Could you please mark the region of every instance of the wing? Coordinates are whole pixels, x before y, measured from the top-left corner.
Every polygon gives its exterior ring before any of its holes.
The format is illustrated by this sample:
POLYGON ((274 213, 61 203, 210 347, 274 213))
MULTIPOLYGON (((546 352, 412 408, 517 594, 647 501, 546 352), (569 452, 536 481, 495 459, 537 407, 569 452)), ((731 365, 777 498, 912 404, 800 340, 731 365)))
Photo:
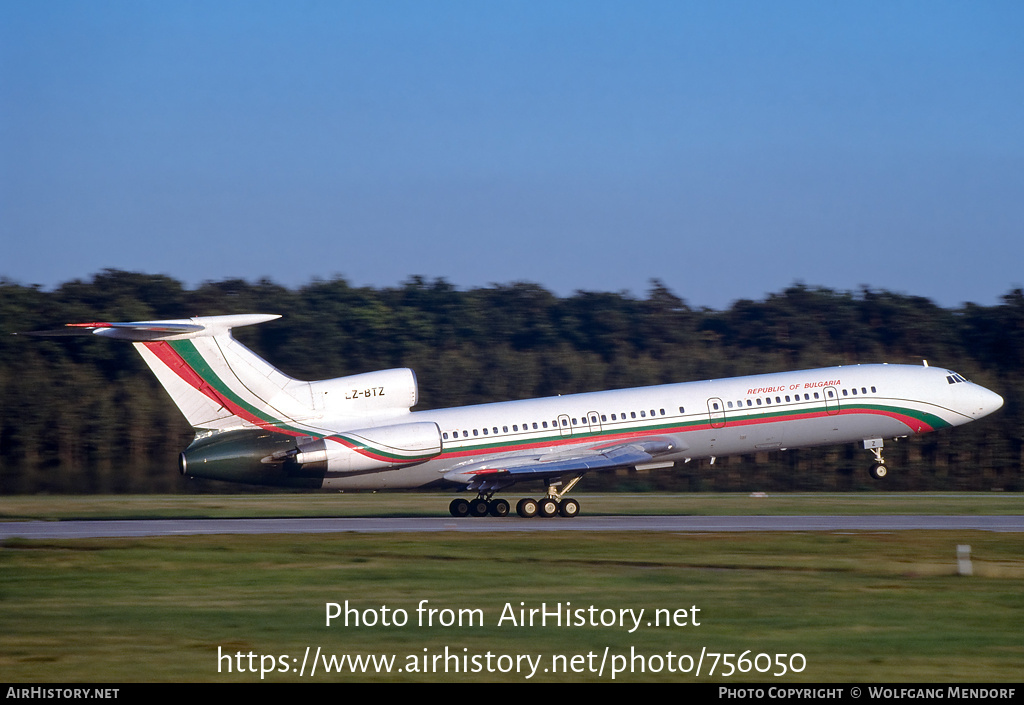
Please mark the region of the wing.
POLYGON ((496 491, 522 481, 537 480, 551 481, 566 476, 580 476, 589 471, 621 468, 657 462, 659 458, 680 453, 688 447, 674 436, 643 436, 632 439, 618 439, 612 442, 602 442, 544 454, 500 456, 457 466, 444 475, 445 479, 466 484, 470 491, 496 491))

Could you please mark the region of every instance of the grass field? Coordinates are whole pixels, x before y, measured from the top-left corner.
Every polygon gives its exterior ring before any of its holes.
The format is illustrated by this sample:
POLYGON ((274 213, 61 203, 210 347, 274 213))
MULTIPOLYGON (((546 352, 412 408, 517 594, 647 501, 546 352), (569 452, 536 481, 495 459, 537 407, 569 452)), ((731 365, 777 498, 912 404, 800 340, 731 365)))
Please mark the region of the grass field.
MULTIPOLYGON (((0 672, 8 682, 259 681, 288 681, 610 681, 613 663, 625 668, 616 681, 861 681, 967 682, 1020 681, 1024 668, 1024 543, 1019 534, 929 531, 884 533, 658 534, 350 534, 306 536, 221 536, 55 541, 8 540, 0 550, 0 672), (391 674, 338 672, 298 675, 307 647, 322 654, 395 656, 391 674), (512 608, 583 609, 581 626, 498 623, 506 604, 512 608), (325 625, 326 604, 347 602, 365 618, 409 616, 405 626, 325 625), (732 667, 751 663, 772 669, 730 675, 722 658, 710 676, 711 653, 733 653, 732 667), (956 545, 971 544, 974 576, 956 575, 956 545), (647 626, 659 608, 664 616, 686 608, 686 625, 647 626), (638 629, 618 624, 619 610, 644 610, 638 629), (775 654, 803 670, 776 678, 775 654), (417 606, 439 609, 433 626, 420 626, 417 606), (706 653, 699 678, 685 658, 699 656, 706 653), (524 659, 515 670, 513 655, 537 658, 535 675, 524 659), (463 610, 463 626, 436 623, 463 610)), ((2 519, 146 516, 254 516, 437 515, 448 499, 439 495, 276 495, 232 497, 2 498, 2 519)), ((731 495, 608 495, 584 496, 584 511, 703 514, 936 513, 1023 513, 1020 495, 814 495, 755 498, 731 495)))

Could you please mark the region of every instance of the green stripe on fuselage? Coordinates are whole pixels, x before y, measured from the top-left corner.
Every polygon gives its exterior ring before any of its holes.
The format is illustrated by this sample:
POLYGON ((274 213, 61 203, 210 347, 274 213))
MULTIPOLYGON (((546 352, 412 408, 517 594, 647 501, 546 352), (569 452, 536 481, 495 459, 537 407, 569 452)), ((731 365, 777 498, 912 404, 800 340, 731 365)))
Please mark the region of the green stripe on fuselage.
MULTIPOLYGON (((524 445, 543 446, 563 441, 606 438, 611 442, 615 442, 615 436, 647 435, 660 432, 684 432, 693 427, 708 427, 712 420, 706 415, 702 414, 688 420, 679 420, 656 424, 609 428, 596 431, 575 430, 571 435, 553 435, 529 438, 514 441, 502 440, 486 443, 475 443, 452 448, 452 452, 493 452, 512 451, 524 445)), ((824 406, 812 408, 792 409, 773 408, 754 413, 726 411, 724 426, 779 422, 802 416, 825 416, 829 413, 824 406)), ((951 427, 951 423, 934 414, 910 408, 877 404, 841 404, 837 415, 865 412, 880 412, 887 415, 895 414, 915 419, 935 429, 951 427)), ((722 419, 715 419, 716 424, 722 423, 722 419)), ((479 437, 473 440, 484 440, 479 437)))
POLYGON ((304 435, 316 435, 304 430, 288 426, 280 419, 270 416, 265 412, 253 406, 240 397, 222 380, 195 346, 190 339, 189 340, 169 341, 169 345, 186 363, 201 378, 222 396, 264 424, 271 425, 281 430, 291 431, 304 435))

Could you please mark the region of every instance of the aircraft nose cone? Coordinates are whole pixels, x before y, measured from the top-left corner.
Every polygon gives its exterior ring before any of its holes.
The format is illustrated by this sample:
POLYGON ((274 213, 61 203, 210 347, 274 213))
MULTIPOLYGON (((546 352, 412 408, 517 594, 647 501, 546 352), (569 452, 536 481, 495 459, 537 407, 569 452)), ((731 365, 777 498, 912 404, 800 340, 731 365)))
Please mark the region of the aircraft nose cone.
POLYGON ((1004 399, 998 394, 986 388, 980 386, 976 386, 975 402, 970 413, 976 418, 980 418, 996 411, 1002 407, 1004 403, 1004 399))
POLYGON ((988 405, 989 413, 993 412, 1001 408, 1004 403, 1004 399, 998 394, 989 390, 987 390, 989 397, 988 405))

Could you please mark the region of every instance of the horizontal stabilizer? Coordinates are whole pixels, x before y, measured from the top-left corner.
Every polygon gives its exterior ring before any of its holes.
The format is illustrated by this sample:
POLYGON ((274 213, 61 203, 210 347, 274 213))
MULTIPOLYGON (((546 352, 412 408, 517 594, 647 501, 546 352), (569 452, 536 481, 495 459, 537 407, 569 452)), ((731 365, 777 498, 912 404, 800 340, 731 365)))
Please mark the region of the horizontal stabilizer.
POLYGON ((257 324, 276 319, 281 316, 270 314, 241 314, 232 315, 197 317, 185 319, 129 322, 104 322, 70 323, 62 329, 24 333, 22 335, 45 336, 96 335, 104 337, 134 341, 179 340, 224 334, 232 328, 257 324))

